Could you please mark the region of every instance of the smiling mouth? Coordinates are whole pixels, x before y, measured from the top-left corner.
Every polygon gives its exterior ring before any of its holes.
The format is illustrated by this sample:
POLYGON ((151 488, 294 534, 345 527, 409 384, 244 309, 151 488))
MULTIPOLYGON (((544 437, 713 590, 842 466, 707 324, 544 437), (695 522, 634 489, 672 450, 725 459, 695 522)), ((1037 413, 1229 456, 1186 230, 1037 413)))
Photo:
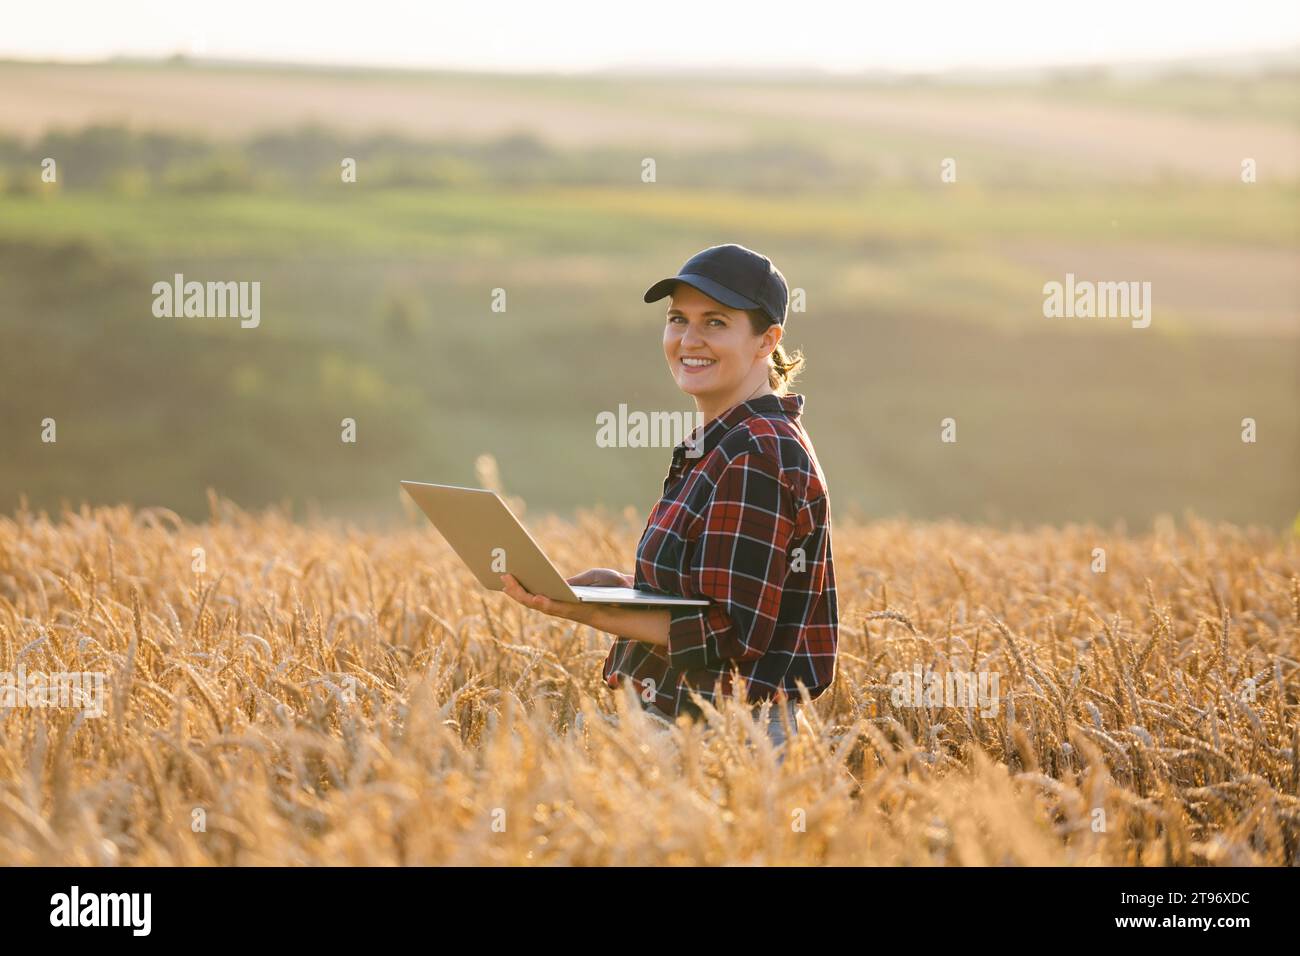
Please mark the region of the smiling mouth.
POLYGON ((701 369, 709 367, 716 364, 717 360, 698 357, 684 357, 679 361, 688 369, 701 369))

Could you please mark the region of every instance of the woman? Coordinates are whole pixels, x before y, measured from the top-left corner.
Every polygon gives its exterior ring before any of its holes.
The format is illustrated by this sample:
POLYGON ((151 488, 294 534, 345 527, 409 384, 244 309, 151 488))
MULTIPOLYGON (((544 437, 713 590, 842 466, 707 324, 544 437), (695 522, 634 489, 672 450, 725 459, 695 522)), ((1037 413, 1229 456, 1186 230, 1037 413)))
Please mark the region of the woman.
POLYGON ((814 699, 829 687, 834 677, 838 620, 827 487, 811 443, 799 420, 805 398, 787 390, 803 363, 802 354, 788 355, 781 345, 788 302, 787 282, 768 258, 737 244, 707 248, 686 262, 677 276, 658 282, 644 294, 646 303, 670 297, 663 339, 664 354, 678 387, 693 397, 705 424, 674 449, 672 465, 638 546, 635 575, 597 567, 568 579, 574 585, 634 587, 656 593, 708 598, 710 606, 646 609, 554 601, 525 591, 511 575, 502 575, 506 593, 523 605, 608 632, 616 637, 602 672, 609 687, 632 681, 647 711, 671 721, 681 714, 700 716, 690 690, 711 702, 731 694, 736 677, 744 678, 747 700, 768 717, 768 733, 778 746, 796 727, 800 683, 814 699))

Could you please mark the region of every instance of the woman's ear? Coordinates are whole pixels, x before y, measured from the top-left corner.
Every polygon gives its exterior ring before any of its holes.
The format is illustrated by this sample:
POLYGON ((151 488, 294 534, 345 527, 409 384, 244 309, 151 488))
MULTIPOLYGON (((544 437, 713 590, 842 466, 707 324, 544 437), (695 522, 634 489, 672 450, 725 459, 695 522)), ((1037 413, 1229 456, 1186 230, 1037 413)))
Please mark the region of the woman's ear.
POLYGON ((770 356, 779 344, 783 336, 783 327, 778 324, 773 324, 766 329, 763 334, 764 338, 763 347, 765 350, 764 357, 770 356))

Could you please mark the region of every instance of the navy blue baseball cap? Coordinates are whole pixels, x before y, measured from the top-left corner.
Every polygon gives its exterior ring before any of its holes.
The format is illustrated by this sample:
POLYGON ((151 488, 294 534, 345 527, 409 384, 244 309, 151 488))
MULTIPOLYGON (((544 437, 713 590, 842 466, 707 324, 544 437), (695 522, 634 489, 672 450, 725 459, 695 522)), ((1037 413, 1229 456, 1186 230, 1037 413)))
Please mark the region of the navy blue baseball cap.
POLYGON ((683 265, 676 276, 663 279, 649 288, 644 296, 644 301, 650 303, 671 295, 676 282, 682 282, 695 288, 726 306, 738 309, 759 309, 779 324, 784 325, 788 303, 788 288, 785 278, 766 256, 737 244, 725 244, 711 247, 696 254, 683 265))

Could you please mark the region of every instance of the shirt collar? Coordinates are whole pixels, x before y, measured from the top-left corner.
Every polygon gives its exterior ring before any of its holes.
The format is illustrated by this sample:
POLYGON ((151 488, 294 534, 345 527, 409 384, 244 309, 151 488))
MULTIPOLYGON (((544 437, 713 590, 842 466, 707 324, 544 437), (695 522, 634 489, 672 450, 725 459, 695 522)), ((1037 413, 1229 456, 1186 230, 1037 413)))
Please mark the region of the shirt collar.
POLYGON ((752 416, 762 413, 782 413, 795 422, 801 416, 804 405, 804 395, 797 393, 788 393, 783 396, 768 394, 737 404, 705 424, 700 438, 701 429, 695 429, 680 443, 675 446, 668 481, 673 480, 693 463, 706 455, 717 446, 727 432, 752 416))

